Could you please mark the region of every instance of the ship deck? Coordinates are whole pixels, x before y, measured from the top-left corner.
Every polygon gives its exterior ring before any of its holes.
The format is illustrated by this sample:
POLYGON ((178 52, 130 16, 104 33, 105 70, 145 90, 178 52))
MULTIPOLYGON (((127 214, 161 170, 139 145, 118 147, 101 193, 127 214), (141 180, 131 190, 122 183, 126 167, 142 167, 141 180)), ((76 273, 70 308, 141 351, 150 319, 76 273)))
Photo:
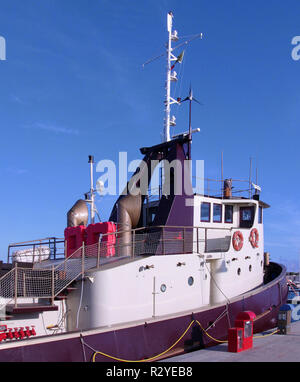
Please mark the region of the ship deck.
POLYGON ((279 334, 267 335, 275 331, 277 329, 273 329, 259 334, 254 335, 252 348, 238 353, 227 352, 227 343, 223 343, 212 347, 191 352, 171 357, 160 361, 161 362, 227 362, 300 362, 300 321, 292 322, 290 333, 285 335, 279 334))

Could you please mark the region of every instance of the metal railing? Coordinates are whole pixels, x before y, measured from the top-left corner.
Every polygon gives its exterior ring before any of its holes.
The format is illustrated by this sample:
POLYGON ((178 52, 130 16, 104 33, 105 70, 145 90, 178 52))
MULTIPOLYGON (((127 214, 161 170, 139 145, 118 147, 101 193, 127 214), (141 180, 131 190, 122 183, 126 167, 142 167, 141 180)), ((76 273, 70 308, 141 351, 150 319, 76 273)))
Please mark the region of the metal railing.
POLYGON ((13 304, 17 308, 20 299, 33 298, 50 298, 53 305, 54 298, 58 295, 69 285, 79 277, 87 270, 96 266, 96 257, 91 261, 86 256, 86 251, 84 245, 77 249, 73 254, 56 265, 51 265, 47 264, 43 267, 39 264, 40 267, 28 268, 19 267, 17 261, 14 267, 0 279, 0 311, 4 309, 7 304, 13 304))
POLYGON ((48 238, 38 239, 34 240, 10 244, 8 247, 7 260, 8 263, 15 261, 22 262, 30 262, 35 263, 47 259, 55 260, 64 258, 65 246, 65 242, 63 238, 50 237, 48 238))
MULTIPOLYGON (((220 179, 202 178, 196 176, 192 176, 193 186, 199 194, 210 197, 223 198, 224 196, 224 179, 220 179), (195 184, 193 183, 200 183, 200 187, 195 184)), ((230 179, 232 182, 232 198, 242 197, 251 199, 255 191, 251 179, 248 180, 244 179, 230 179)), ((163 186, 160 185, 159 187, 151 188, 148 189, 148 195, 147 197, 149 202, 156 200, 160 200, 163 194, 163 186)), ((164 182, 164 176, 162 179, 162 185, 164 182)))
MULTIPOLYGON (((219 179, 201 178, 193 176, 193 178, 198 180, 203 183, 203 195, 211 197, 223 198, 224 194, 224 179, 219 179)), ((232 183, 232 197, 243 197, 251 199, 254 193, 254 189, 251 180, 235 179, 231 179, 232 183)))
POLYGON ((54 298, 62 292, 67 286, 80 277, 84 277, 86 271, 93 268, 98 268, 103 265, 129 256, 133 258, 146 255, 161 255, 215 252, 225 252, 229 250, 232 228, 213 228, 193 227, 158 226, 154 227, 140 228, 130 230, 131 241, 124 243, 122 234, 130 232, 125 230, 102 235, 101 241, 88 246, 84 244, 69 256, 55 265, 42 261, 34 264, 33 268, 24 268, 19 266, 17 261, 13 269, 0 278, 0 310, 8 304, 18 305, 20 298, 49 298, 54 304, 54 298), (103 240, 107 235, 113 235, 116 240, 103 240), (224 233, 222 235, 216 234, 216 230, 224 233))
POLYGON ((116 237, 115 252, 117 256, 122 255, 124 248, 129 246, 131 250, 131 256, 150 255, 186 254, 191 253, 220 252, 227 252, 229 248, 231 236, 231 232, 235 227, 222 228, 224 227, 205 227, 169 226, 151 226, 149 227, 139 228, 131 230, 131 242, 126 244, 119 243, 120 236, 128 231, 127 230, 116 232, 116 237))

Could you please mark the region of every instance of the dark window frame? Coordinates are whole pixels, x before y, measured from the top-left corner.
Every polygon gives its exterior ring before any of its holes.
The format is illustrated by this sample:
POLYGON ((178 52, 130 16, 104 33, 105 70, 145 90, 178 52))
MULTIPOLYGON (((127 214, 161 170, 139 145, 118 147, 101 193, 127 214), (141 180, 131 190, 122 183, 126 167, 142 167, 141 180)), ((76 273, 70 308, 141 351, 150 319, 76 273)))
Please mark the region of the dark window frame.
POLYGON ((201 202, 200 211, 200 221, 203 222, 210 223, 211 221, 211 203, 207 202, 201 202), (205 205, 203 204, 209 205, 209 214, 208 218, 210 219, 207 220, 203 220, 202 217, 202 205, 205 205))
POLYGON ((216 223, 222 223, 222 217, 223 209, 223 205, 220 203, 213 203, 213 222, 216 223), (221 207, 220 216, 220 220, 215 220, 215 217, 214 212, 215 212, 214 208, 215 206, 219 206, 221 207))
POLYGON ((239 214, 240 212, 240 227, 243 228, 250 228, 252 227, 254 222, 255 208, 254 206, 241 206, 240 209, 239 214), (251 219, 250 220, 246 220, 242 219, 243 211, 245 210, 250 210, 251 215, 251 219))
POLYGON ((258 224, 262 224, 263 222, 263 207, 261 206, 259 206, 258 213, 258 224))
POLYGON ((224 218, 224 223, 229 224, 233 224, 233 218, 234 206, 232 205, 225 205, 224 218), (231 217, 231 221, 226 221, 226 208, 231 208, 232 212, 231 217))

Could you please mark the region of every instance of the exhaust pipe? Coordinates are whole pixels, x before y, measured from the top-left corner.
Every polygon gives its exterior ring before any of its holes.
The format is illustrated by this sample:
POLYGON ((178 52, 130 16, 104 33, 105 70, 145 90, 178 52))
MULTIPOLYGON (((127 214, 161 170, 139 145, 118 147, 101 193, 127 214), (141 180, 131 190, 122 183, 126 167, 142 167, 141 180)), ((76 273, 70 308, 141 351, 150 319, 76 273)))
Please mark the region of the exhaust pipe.
POLYGON ((85 201, 81 199, 76 202, 68 212, 67 215, 67 227, 75 227, 81 225, 82 225, 86 226, 88 222, 88 216, 89 214, 87 205, 85 201))
POLYGON ((121 231, 118 235, 118 256, 132 256, 132 240, 131 230, 137 227, 140 218, 142 205, 142 201, 141 194, 135 195, 131 195, 129 194, 119 199, 117 206, 117 213, 118 231, 121 231))
POLYGON ((232 179, 225 179, 224 182, 224 189, 223 194, 224 198, 228 199, 232 197, 232 179))

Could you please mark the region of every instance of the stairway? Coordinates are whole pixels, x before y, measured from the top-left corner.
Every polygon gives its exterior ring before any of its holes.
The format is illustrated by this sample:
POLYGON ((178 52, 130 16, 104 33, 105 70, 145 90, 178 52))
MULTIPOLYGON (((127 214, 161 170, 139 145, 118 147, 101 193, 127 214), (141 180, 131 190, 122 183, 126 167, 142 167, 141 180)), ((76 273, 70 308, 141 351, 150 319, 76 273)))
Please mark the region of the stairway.
POLYGON ((24 267, 24 264, 17 263, 0 278, 0 313, 2 309, 2 316, 6 319, 12 315, 46 311, 59 309, 53 302, 66 298, 69 293, 74 289, 74 282, 87 270, 96 266, 96 258, 93 257, 85 258, 82 246, 69 257, 58 264, 54 265, 49 264, 43 267, 38 264, 36 268, 31 264, 24 267), (25 298, 38 299, 44 303, 21 303, 20 298, 24 300, 25 298))

